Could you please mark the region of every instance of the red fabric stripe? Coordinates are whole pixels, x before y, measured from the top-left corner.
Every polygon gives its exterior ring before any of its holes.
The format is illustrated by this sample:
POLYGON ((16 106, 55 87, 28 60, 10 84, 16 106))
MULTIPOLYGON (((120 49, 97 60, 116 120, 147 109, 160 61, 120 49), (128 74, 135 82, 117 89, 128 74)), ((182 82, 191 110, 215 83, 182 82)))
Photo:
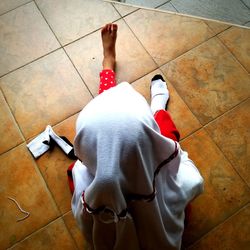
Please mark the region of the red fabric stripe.
POLYGON ((116 86, 115 72, 113 70, 107 69, 106 70, 102 70, 100 73, 100 77, 99 94, 100 94, 105 91, 108 90, 108 89, 116 86))
POLYGON ((154 117, 160 129, 162 135, 175 141, 179 141, 180 137, 180 134, 175 125, 171 117, 169 112, 165 110, 160 110, 155 113, 154 117))
POLYGON ((69 166, 67 171, 68 179, 69 187, 72 195, 74 192, 74 186, 72 172, 74 166, 76 162, 73 163, 69 166))

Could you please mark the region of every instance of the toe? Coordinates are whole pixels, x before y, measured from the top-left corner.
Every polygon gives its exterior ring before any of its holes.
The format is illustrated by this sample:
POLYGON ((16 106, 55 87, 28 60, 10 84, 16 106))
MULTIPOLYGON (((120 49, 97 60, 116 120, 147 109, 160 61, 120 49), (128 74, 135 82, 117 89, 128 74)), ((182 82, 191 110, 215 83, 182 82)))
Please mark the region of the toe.
POLYGON ((104 27, 103 26, 101 30, 102 34, 106 32, 108 29, 108 25, 107 23, 104 27))
POLYGON ((112 24, 108 24, 108 31, 111 32, 111 30, 112 24))
POLYGON ((117 24, 113 24, 113 30, 116 31, 117 31, 118 27, 118 25, 117 24))

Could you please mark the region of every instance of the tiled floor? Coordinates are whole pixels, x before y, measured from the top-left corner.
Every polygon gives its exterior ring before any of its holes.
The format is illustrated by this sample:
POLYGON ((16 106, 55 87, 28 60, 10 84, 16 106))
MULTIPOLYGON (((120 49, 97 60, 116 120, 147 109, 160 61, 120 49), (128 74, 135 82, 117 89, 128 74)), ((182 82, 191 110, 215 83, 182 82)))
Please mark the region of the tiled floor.
POLYGON ((162 73, 167 80, 171 95, 169 109, 182 135, 181 145, 190 154, 205 179, 205 192, 192 203, 192 215, 183 237, 183 247, 191 249, 249 249, 250 241, 250 225, 249 221, 250 209, 250 133, 249 129, 250 119, 250 76, 250 30, 226 25, 221 23, 206 21, 155 11, 131 8, 104 2, 100 0, 35 0, 3 0, 0 4, 0 165, 0 249, 86 249, 86 243, 79 231, 72 216, 70 205, 71 197, 67 182, 66 170, 71 161, 58 149, 47 153, 38 160, 34 160, 26 147, 26 143, 45 128, 46 124, 51 124, 57 133, 66 136, 72 141, 74 137, 74 125, 78 113, 97 93, 99 71, 101 67, 102 50, 99 29, 107 22, 116 22, 119 26, 117 46, 117 79, 129 81, 149 102, 149 85, 151 77, 156 73, 162 73), (14 197, 26 211, 30 212, 30 217, 24 221, 16 222, 22 216, 15 204, 6 197, 14 197))
POLYGON ((190 16, 194 16, 209 19, 223 21, 228 23, 235 24, 243 26, 250 26, 250 0, 152 0, 104 0, 116 3, 118 2, 127 5, 135 7, 153 8, 162 10, 170 12, 175 12, 190 16))

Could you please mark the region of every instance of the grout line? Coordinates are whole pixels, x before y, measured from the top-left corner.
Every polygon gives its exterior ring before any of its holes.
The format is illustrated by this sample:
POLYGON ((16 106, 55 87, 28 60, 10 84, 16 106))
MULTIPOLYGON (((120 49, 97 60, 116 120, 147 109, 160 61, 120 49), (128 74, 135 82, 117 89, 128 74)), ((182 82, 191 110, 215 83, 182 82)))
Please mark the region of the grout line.
POLYGON ((30 1, 29 1, 18 6, 5 12, 1 14, 0 13, 0 18, 3 14, 4 15, 8 13, 17 9, 18 8, 30 3, 34 1, 32 0, 30 1))
POLYGON ((179 13, 179 12, 175 6, 173 5, 171 1, 173 0, 170 0, 164 3, 159 5, 160 6, 155 7, 155 9, 158 9, 162 11, 168 13, 172 12, 171 13, 173 12, 170 10, 159 9, 161 7, 168 3, 169 4, 174 8, 177 13, 179 13))
MULTIPOLYGON (((130 4, 125 3, 117 2, 117 4, 125 6, 128 6, 143 9, 143 10, 154 11, 163 13, 167 13, 179 16, 189 17, 190 18, 197 19, 203 21, 213 21, 219 23, 228 25, 243 28, 248 28, 241 24, 234 23, 222 20, 214 19, 208 17, 193 15, 186 13, 182 13, 178 11, 179 10, 174 7, 174 4, 171 3, 173 6, 177 11, 178 12, 174 12, 166 10, 159 9, 155 9, 151 7, 141 6, 130 4)), ((103 1, 112 3, 115 1, 109 0, 105 0, 103 1)))
POLYGON ((52 125, 52 128, 54 128, 61 125, 62 123, 76 115, 80 113, 82 109, 80 109, 80 110, 74 113, 60 121, 59 120, 56 124, 52 125))
POLYGON ((68 58, 76 71, 83 83, 89 92, 92 97, 93 99, 94 97, 94 95, 93 94, 86 83, 85 82, 83 78, 78 70, 70 57, 64 47, 63 48, 63 49, 68 58))
POLYGON ((5 154, 10 152, 24 143, 26 142, 24 141, 23 141, 19 143, 5 151, 3 151, 0 155, 1 157, 4 153, 5 154))
POLYGON ((232 111, 245 102, 247 102, 247 101, 250 97, 247 97, 247 98, 241 101, 232 107, 228 110, 221 114, 217 116, 207 123, 203 125, 204 128, 208 126, 212 123, 219 119, 223 116, 226 115, 232 111))
MULTIPOLYGON (((103 28, 101 27, 100 27, 96 29, 72 41, 61 45, 63 46, 61 47, 65 47, 72 44, 73 43, 74 43, 90 35, 91 35, 96 32, 101 30, 103 28)), ((114 7, 112 3, 110 1, 110 4, 119 15, 120 17, 116 19, 113 21, 111 22, 113 23, 118 21, 122 19, 122 17, 115 7, 114 7)), ((57 39, 57 37, 53 31, 52 28, 51 29, 53 33, 56 37, 57 39)), ((44 18, 46 21, 47 23, 47 20, 45 18, 44 16, 44 18)), ((61 44, 59 40, 57 41, 61 44)), ((138 11, 136 10, 132 12, 138 11)), ((47 24, 49 25, 48 22, 47 24)), ((107 0, 103 0, 105 1, 107 0)))
POLYGON ((227 25, 230 26, 226 28, 218 32, 217 32, 211 27, 210 26, 208 21, 204 21, 204 22, 208 27, 211 31, 212 32, 214 33, 213 37, 215 37, 220 34, 227 30, 228 30, 234 26, 227 25))
MULTIPOLYGON (((64 213, 61 217, 65 227, 69 235, 74 243, 74 244, 77 250, 78 249, 79 249, 75 238, 73 236, 73 234, 72 234, 70 229, 66 223, 64 219, 64 216, 67 214, 71 211, 73 210, 69 210, 68 212, 64 213)), ((74 219, 75 221, 75 218, 74 219)))
MULTIPOLYGON (((34 60, 20 67, 21 68, 48 55, 62 48, 66 54, 82 80, 84 84, 87 88, 91 96, 94 97, 83 80, 81 76, 73 63, 66 52, 64 47, 62 47, 62 45, 51 27, 44 16, 36 2, 35 0, 34 3, 40 13, 57 40, 60 46, 60 47, 53 51, 34 60)), ((54 203, 54 205, 57 211, 57 213, 61 215, 61 211, 57 203, 55 198, 48 185, 39 167, 37 161, 31 156, 32 161, 35 166, 36 170, 36 171, 43 181, 43 183, 47 191, 51 198, 51 199, 54 203)), ((25 143, 27 143, 27 141, 30 138, 27 138, 27 140, 25 138, 25 143)), ((13 71, 9 72, 6 75, 12 72, 13 71)), ((19 129, 21 132, 20 128, 19 129)), ((61 217, 63 216, 58 216, 61 217)), ((17 70, 16 68, 15 70, 17 70)), ((7 103, 7 100, 6 101, 7 103)), ((19 128, 19 125, 18 126, 19 128)), ((75 241, 74 242, 75 244, 75 241)))
POLYGON ((15 242, 13 245, 8 248, 7 249, 7 250, 14 249, 12 248, 23 242, 34 235, 40 232, 50 225, 54 223, 61 218, 62 220, 62 216, 59 216, 57 217, 51 221, 49 221, 49 222, 38 229, 32 232, 27 235, 22 239, 19 239, 21 240, 15 242))
MULTIPOLYGON (((43 181, 45 183, 43 183, 51 199, 54 203, 55 207, 57 211, 56 211, 61 217, 61 210, 58 205, 54 196, 48 185, 48 183, 47 183, 45 178, 40 168, 39 167, 39 166, 36 159, 32 156, 30 152, 28 152, 30 155, 31 160, 35 166, 37 174, 41 176, 40 177, 43 181)), ((27 147, 25 148, 29 151, 27 148, 27 147)))
POLYGON ((161 4, 160 4, 157 6, 152 9, 157 9, 166 4, 170 2, 172 0, 169 0, 165 2, 161 4))
MULTIPOLYGON (((96 32, 101 30, 102 27, 100 27, 96 29, 91 31, 91 32, 88 33, 70 42, 63 44, 62 47, 65 47, 70 45, 90 35, 91 35, 96 32)), ((114 20, 113 22, 112 20, 112 23, 116 22, 122 19, 122 17, 118 17, 120 18, 114 20)))
POLYGON ((37 1, 34 1, 37 8, 41 14, 51 31, 60 45, 66 55, 70 61, 72 65, 75 69, 80 78, 87 89, 92 97, 93 97, 93 96, 90 90, 80 74, 73 62, 67 53, 65 49, 62 45, 60 41, 52 28, 43 14, 41 10, 36 2, 37 1))
MULTIPOLYGON (((68 232, 72 239, 77 249, 79 249, 77 243, 76 239, 74 238, 69 226, 67 225, 65 221, 64 216, 70 213, 71 211, 74 218, 74 216, 72 210, 69 210, 69 211, 65 213, 62 215, 62 219, 68 232)), ((76 220, 75 217, 74 220, 76 220)))
MULTIPOLYGON (((94 98, 94 96, 92 92, 90 90, 88 86, 81 75, 79 71, 68 54, 65 48, 67 46, 83 38, 92 34, 101 29, 102 28, 99 28, 77 39, 69 43, 62 45, 62 43, 60 41, 52 28, 43 14, 41 10, 36 2, 36 0, 34 0, 36 6, 39 11, 47 24, 53 34, 57 40, 63 50, 70 61, 72 65, 76 71, 78 75, 89 92, 92 97, 94 98)), ((119 18, 114 21, 115 22, 121 19, 122 18, 119 18)), ((111 5, 114 9, 116 12, 116 9, 111 5)))
MULTIPOLYGON (((153 69, 156 70, 159 66, 157 63, 148 51, 144 46, 143 44, 137 36, 129 25, 124 18, 122 18, 124 22, 129 29, 132 33, 133 35, 142 47, 152 60, 155 64, 156 68, 153 69)), ((144 76, 147 75, 146 73, 144 76)))
MULTIPOLYGON (((7 71, 9 72, 2 74, 4 75, 0 75, 0 79, 1 78, 11 73, 24 67, 49 55, 61 49, 65 49, 63 48, 69 45, 82 39, 83 38, 88 36, 96 32, 102 28, 99 28, 83 36, 63 45, 60 42, 53 31, 49 26, 49 27, 57 40, 59 43, 60 47, 57 48, 52 50, 51 51, 28 62, 18 67, 13 69, 14 70, 7 71)), ((48 25, 49 25, 46 19, 44 17, 40 10, 39 8, 39 10, 42 15, 42 16, 45 20, 47 24, 48 25)), ((122 19, 123 18, 119 18, 115 20, 112 22, 116 22, 122 19)), ((134 12, 137 11, 136 9, 134 12)))
MULTIPOLYGON (((14 115, 9 103, 8 102, 3 90, 2 91, 1 83, 0 85, 0 89, 4 99, 6 103, 10 113, 14 123, 16 125, 17 129, 20 134, 21 138, 23 141, 19 144, 15 146, 14 147, 14 148, 19 145, 26 141, 25 137, 21 129, 19 124, 14 115)), ((8 149, 6 152, 9 151, 8 149)))
MULTIPOLYGON (((179 59, 180 58, 194 49, 195 49, 201 46, 210 40, 216 38, 217 36, 218 35, 214 35, 212 36, 206 40, 205 40, 199 44, 183 53, 161 65, 158 65, 159 68, 163 74, 166 78, 167 80, 167 76, 164 73, 162 69, 162 67, 163 67, 172 62, 179 59)), ((206 125, 202 123, 201 122, 194 112, 193 111, 187 102, 183 99, 181 94, 179 93, 178 89, 176 89, 175 85, 170 82, 173 87, 177 93, 181 98, 182 100, 186 105, 194 116, 199 122, 202 126, 206 125)), ((204 22, 208 27, 211 31, 211 28, 204 22)), ((224 32, 225 30, 223 31, 222 31, 217 34, 224 32)), ((230 28, 229 26, 226 30, 228 29, 230 28)), ((216 117, 216 118, 220 116, 220 115, 216 117)), ((213 121, 215 118, 212 119, 212 120, 213 121)))
POLYGON ((250 9, 250 8, 243 0, 239 0, 241 1, 244 6, 245 4, 245 6, 249 11, 250 9))
POLYGON ((171 3, 171 6, 175 9, 177 13, 180 13, 178 9, 176 8, 172 2, 172 0, 171 0, 170 5, 171 3))
POLYGON ((203 41, 199 43, 193 47, 183 52, 182 54, 178 55, 175 57, 167 61, 162 64, 156 64, 160 67, 162 67, 171 62, 174 61, 179 58, 183 56, 192 50, 197 48, 204 44, 210 40, 214 38, 219 34, 231 28, 231 26, 220 32, 216 34, 213 34, 214 32, 205 21, 201 20, 208 28, 210 33, 213 35, 209 37, 203 41))
MULTIPOLYGON (((120 15, 120 19, 118 20, 122 19, 122 18, 134 13, 138 11, 140 8, 136 7, 130 7, 133 8, 138 8, 124 15, 121 14, 115 6, 115 5, 119 5, 120 4, 111 3, 119 15, 120 15)), ((123 4, 122 6, 124 6, 123 4)))
MULTIPOLYGON (((46 191, 48 195, 51 200, 51 204, 55 207, 55 212, 56 216, 50 221, 44 225, 40 228, 30 233, 23 238, 17 241, 11 246, 7 249, 12 249, 13 247, 21 242, 22 242, 34 234, 40 231, 44 228, 46 227, 53 222, 61 217, 62 217, 61 212, 61 211, 58 206, 53 195, 48 186, 46 181, 43 176, 40 169, 37 164, 37 163, 33 157, 28 153, 30 158, 35 168, 35 170, 37 174, 41 181, 42 186, 46 189, 43 189, 46 191)), ((13 150, 17 147, 10 149, 9 151, 13 150)), ((25 142, 24 142, 21 144, 25 144, 25 142)), ((25 146, 26 148, 26 145, 25 146)))
POLYGON ((221 153, 225 159, 227 161, 228 161, 229 164, 234 171, 235 171, 236 175, 238 175, 238 176, 243 182, 246 186, 249 191, 250 191, 250 185, 246 182, 237 169, 236 167, 235 169, 233 162, 231 162, 231 161, 224 153, 221 148, 216 142, 211 135, 207 129, 205 129, 205 130, 207 134, 211 139, 221 153))
MULTIPOLYGON (((121 15, 117 9, 113 6, 116 10, 119 15, 120 15, 121 19, 118 20, 123 20, 124 24, 125 22, 126 28, 127 26, 132 33, 135 38, 146 52, 153 61, 155 64, 156 67, 157 65, 157 64, 153 57, 150 54, 146 49, 142 43, 133 31, 129 25, 124 18, 125 17, 126 17, 142 9, 140 8, 137 9, 131 13, 128 14, 124 16, 121 15)), ((142 76, 143 77, 144 76, 148 74, 146 74, 142 76)), ((158 68, 153 69, 155 70, 158 68)), ((142 77, 139 78, 137 79, 140 79, 142 77)))
POLYGON ((24 68, 24 67, 29 65, 30 64, 34 63, 34 62, 39 60, 59 50, 63 48, 62 47, 58 47, 58 48, 51 51, 46 54, 42 55, 43 56, 37 57, 37 58, 22 65, 12 70, 8 71, 9 72, 2 74, 4 75, 0 75, 0 78, 4 77, 9 74, 14 72, 15 71, 20 70, 18 69, 24 68))
POLYGON ((217 39, 224 48, 224 50, 225 48, 227 52, 228 51, 236 62, 240 64, 241 67, 248 75, 249 73, 245 67, 238 59, 236 55, 231 51, 229 47, 227 47, 227 46, 222 40, 219 36, 216 35, 217 39))
POLYGON ((248 25, 247 27, 247 24, 250 23, 250 20, 246 22, 245 21, 244 25, 246 29, 250 29, 248 25))
MULTIPOLYGON (((56 210, 56 214, 61 214, 61 211, 56 201, 54 196, 49 187, 39 167, 37 161, 31 156, 30 155, 31 160, 33 163, 35 167, 37 174, 40 175, 41 181, 42 181, 45 188, 45 189, 50 197, 53 205, 54 205, 57 211, 56 210)), ((47 55, 51 54, 56 51, 61 49, 61 47, 60 47, 56 49, 40 57, 39 57, 32 61, 7 73, 0 77, 1 78, 8 74, 9 74, 32 63, 39 60, 40 59, 47 56, 47 55)), ((11 111, 11 113, 18 127, 22 137, 23 137, 24 142, 20 143, 18 146, 20 145, 23 144, 27 144, 27 140, 28 142, 29 138, 26 139, 22 132, 22 131, 17 121, 11 111)), ((42 13, 37 5, 38 4, 34 1, 35 6, 37 7, 42 16, 54 35, 55 35, 53 31, 47 22, 42 13)), ((4 97, 6 102, 9 107, 10 111, 11 110, 10 106, 4 94, 3 95, 4 97)), ((28 236, 33 234, 34 232, 30 234, 23 239, 17 242, 15 244, 22 241, 28 237, 28 236)), ((60 46, 61 46, 61 44, 57 37, 55 36, 60 46)), ((16 148, 17 147, 16 145, 15 147, 10 150, 12 150, 16 148)), ((3 93, 1 86, 0 86, 2 93, 3 93)), ((57 215, 56 220, 58 217, 57 215)), ((40 227, 39 231, 41 229, 40 227)))
MULTIPOLYGON (((201 127, 193 131, 193 132, 186 136, 181 139, 180 142, 185 140, 189 137, 193 135, 195 133, 203 129, 208 132, 206 128, 208 126, 212 123, 224 116, 231 112, 239 106, 248 101, 249 97, 241 101, 231 108, 223 113, 212 119, 212 120, 205 124, 201 124, 201 127)), ((184 101, 181 96, 179 97, 184 101)), ((199 121, 197 117, 196 119, 199 121)), ((220 147, 217 145, 216 143, 217 147, 220 147)), ((191 112, 193 111, 191 110, 190 110, 191 112)), ((211 139, 213 139, 212 136, 211 139)), ((188 106, 186 103, 185 104, 188 106)), ((208 134, 210 135, 209 132, 208 134)), ((231 164, 231 161, 230 162, 231 164)))
MULTIPOLYGON (((204 129, 209 136, 217 147, 227 161, 228 161, 232 168, 237 174, 243 182, 244 183, 245 183, 249 190, 250 192, 250 186, 247 182, 242 176, 238 170, 235 166, 234 162, 231 161, 223 151, 218 143, 213 139, 212 135, 206 127, 212 122, 210 122, 204 126, 204 129)), ((221 117, 229 113, 234 111, 236 108, 242 104, 246 103, 249 99, 248 97, 247 99, 246 99, 235 106, 230 110, 226 112, 219 117, 221 117)), ((219 118, 214 119, 216 120, 219 118)))
POLYGON ((193 247, 197 244, 203 239, 207 237, 210 233, 212 233, 217 230, 220 226, 224 224, 228 221, 233 217, 240 213, 242 211, 247 207, 250 205, 250 202, 249 201, 245 204, 235 212, 232 214, 227 218, 223 221, 218 224, 209 231, 207 232, 203 235, 197 240, 193 243, 187 247, 186 248, 187 250, 193 247))

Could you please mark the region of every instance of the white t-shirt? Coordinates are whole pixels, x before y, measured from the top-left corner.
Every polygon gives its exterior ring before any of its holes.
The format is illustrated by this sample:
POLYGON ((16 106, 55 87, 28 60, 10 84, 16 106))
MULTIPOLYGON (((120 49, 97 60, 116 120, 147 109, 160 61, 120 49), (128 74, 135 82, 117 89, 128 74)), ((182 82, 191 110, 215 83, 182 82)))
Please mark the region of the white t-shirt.
POLYGON ((139 93, 134 90, 130 84, 124 82, 94 98, 81 112, 77 120, 74 146, 76 155, 80 159, 73 169, 73 177, 75 188, 72 200, 72 211, 80 227, 96 249, 180 249, 184 223, 184 210, 189 201, 201 193, 203 189, 203 179, 192 161, 188 158, 188 154, 181 149, 179 143, 161 135, 160 130, 146 101, 139 93), (166 162, 170 157, 174 158, 170 162, 166 162), (84 203, 87 207, 88 211, 84 209, 84 203), (84 191, 84 202, 82 197, 84 191))

